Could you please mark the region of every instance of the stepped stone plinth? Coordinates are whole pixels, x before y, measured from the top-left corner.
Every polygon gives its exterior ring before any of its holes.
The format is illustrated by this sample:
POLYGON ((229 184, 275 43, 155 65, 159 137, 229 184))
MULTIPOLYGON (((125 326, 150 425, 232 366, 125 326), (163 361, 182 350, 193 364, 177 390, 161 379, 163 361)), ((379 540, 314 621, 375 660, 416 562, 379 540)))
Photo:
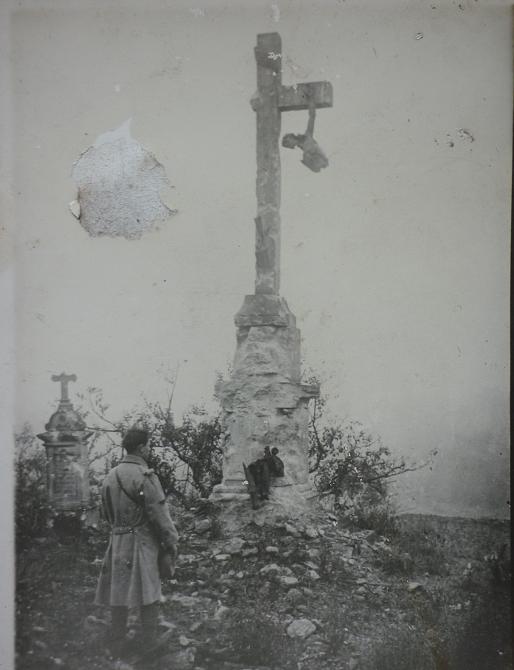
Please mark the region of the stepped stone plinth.
POLYGON ((231 379, 219 384, 216 390, 223 409, 225 436, 223 470, 223 482, 214 489, 212 499, 220 501, 248 499, 243 463, 248 464, 263 455, 265 446, 277 447, 285 467, 284 477, 272 480, 271 500, 287 506, 287 499, 308 498, 310 491, 308 465, 308 401, 318 394, 318 387, 301 383, 300 348, 300 332, 296 326, 296 321, 284 298, 274 295, 248 295, 235 319, 237 330, 237 344, 234 362, 234 369, 231 379))

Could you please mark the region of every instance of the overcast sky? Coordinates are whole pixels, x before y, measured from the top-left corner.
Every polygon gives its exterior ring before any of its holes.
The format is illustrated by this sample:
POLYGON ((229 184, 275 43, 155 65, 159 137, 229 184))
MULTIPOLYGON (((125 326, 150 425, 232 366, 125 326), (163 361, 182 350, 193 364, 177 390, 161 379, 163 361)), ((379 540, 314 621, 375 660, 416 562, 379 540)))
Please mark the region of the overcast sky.
MULTIPOLYGON (((329 79, 334 88, 334 107, 317 112, 315 134, 331 165, 316 175, 300 164, 300 153, 282 149, 282 295, 287 299, 302 332, 304 364, 319 374, 332 415, 359 420, 395 451, 413 461, 422 461, 434 448, 439 451, 432 467, 398 480, 399 509, 461 515, 508 515, 508 312, 512 91, 510 17, 506 3, 463 2, 211 2, 137 3, 19 2, 11 26, 12 155, 17 239, 14 267, 16 308, 16 421, 41 431, 56 403, 59 390, 49 377, 64 370, 79 376, 70 393, 101 386, 115 419, 139 401, 142 392, 155 401, 165 396, 164 374, 180 364, 174 403, 179 414, 194 402, 216 407, 212 397, 216 371, 225 372, 235 352, 234 317, 246 294, 254 291, 255 117, 248 101, 256 89, 254 50, 257 32, 280 31, 283 44, 283 83, 329 79), (74 161, 103 134, 130 120, 131 135, 163 165, 173 187, 162 196, 179 213, 138 240, 90 237, 67 209, 77 192, 71 174, 74 161)), ((305 112, 283 113, 282 132, 303 132, 308 118, 305 112)))

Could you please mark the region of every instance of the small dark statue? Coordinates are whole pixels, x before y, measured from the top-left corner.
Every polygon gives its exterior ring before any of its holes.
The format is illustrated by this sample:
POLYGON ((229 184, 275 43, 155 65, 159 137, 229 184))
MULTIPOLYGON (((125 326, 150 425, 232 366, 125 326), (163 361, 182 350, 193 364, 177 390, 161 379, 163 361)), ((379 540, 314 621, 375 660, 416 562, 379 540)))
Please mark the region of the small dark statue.
POLYGON ((306 131, 304 135, 291 133, 284 135, 282 142, 282 146, 292 149, 297 147, 301 148, 303 152, 302 163, 312 171, 317 172, 328 166, 328 159, 313 137, 314 126, 316 110, 314 104, 311 104, 309 108, 309 119, 306 131))
POLYGON ((278 448, 274 447, 270 450, 270 446, 264 447, 264 455, 247 466, 243 464, 248 484, 248 489, 253 509, 258 509, 259 505, 259 501, 269 500, 271 477, 284 477, 284 464, 278 455, 278 448))

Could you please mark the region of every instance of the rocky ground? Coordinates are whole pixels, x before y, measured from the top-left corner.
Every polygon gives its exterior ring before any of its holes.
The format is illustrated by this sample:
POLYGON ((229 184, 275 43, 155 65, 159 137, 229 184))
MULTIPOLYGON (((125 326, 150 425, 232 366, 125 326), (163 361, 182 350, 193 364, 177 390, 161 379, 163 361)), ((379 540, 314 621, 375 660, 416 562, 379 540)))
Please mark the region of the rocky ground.
POLYGON ((306 523, 283 518, 271 520, 257 514, 241 520, 239 531, 227 537, 212 508, 181 512, 177 519, 182 538, 179 562, 174 580, 163 587, 162 628, 171 630, 169 644, 159 657, 132 663, 112 658, 100 642, 109 616, 91 604, 106 540, 105 530, 83 532, 81 538, 59 537, 54 530, 19 549, 17 601, 17 669, 24 670, 65 668, 71 670, 129 670, 143 668, 170 670, 311 670, 505 670, 512 667, 510 600, 509 526, 505 523, 416 516, 403 518, 384 533, 347 527, 342 520, 324 512, 306 523))

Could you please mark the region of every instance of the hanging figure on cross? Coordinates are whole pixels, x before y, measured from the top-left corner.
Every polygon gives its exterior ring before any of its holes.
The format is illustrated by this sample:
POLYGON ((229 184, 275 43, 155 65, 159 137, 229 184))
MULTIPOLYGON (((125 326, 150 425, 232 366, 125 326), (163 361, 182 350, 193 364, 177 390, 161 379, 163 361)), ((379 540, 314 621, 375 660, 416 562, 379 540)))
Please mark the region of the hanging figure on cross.
POLYGON ((316 108, 313 100, 309 101, 309 118, 307 128, 305 134, 299 134, 287 133, 282 139, 282 146, 291 149, 298 147, 303 150, 303 157, 301 162, 314 172, 318 172, 322 169, 328 167, 328 159, 313 137, 314 126, 316 113, 316 108))

